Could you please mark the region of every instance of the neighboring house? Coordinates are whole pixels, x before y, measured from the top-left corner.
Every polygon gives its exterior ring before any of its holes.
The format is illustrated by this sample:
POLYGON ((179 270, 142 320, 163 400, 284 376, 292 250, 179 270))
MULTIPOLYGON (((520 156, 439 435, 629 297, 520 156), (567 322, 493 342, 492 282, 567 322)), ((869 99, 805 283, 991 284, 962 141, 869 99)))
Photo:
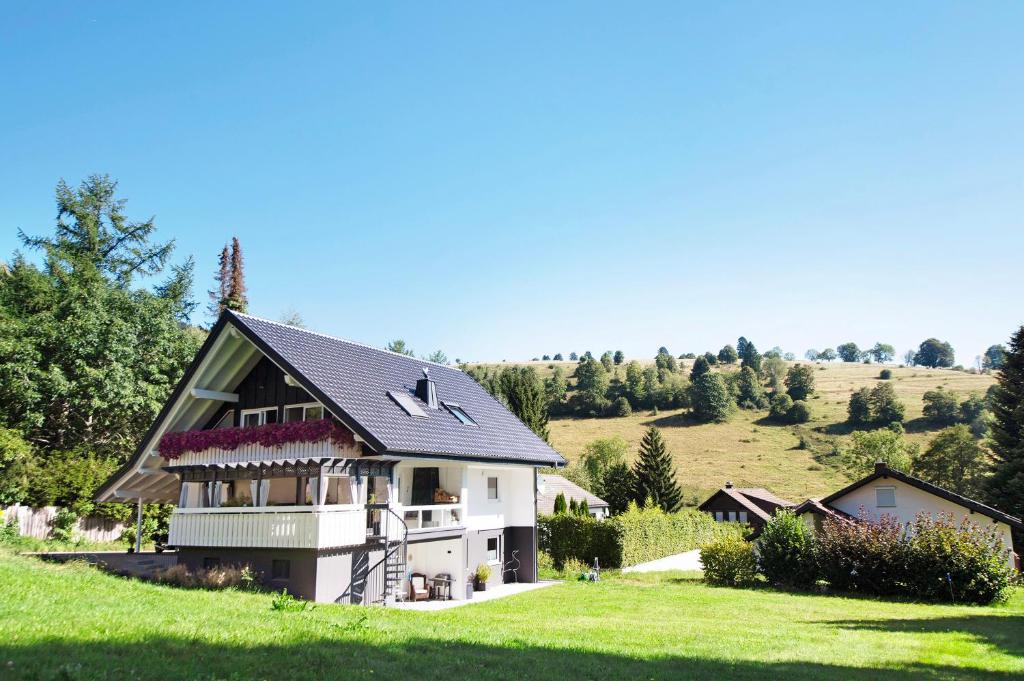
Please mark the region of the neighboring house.
POLYGON ((564 465, 564 459, 469 377, 459 370, 246 315, 225 311, 129 462, 98 491, 98 501, 176 502, 170 521, 169 544, 178 550, 179 562, 192 568, 248 563, 270 587, 321 602, 386 603, 407 590, 410 573, 451 577, 453 597, 465 597, 467 581, 480 563, 492 565, 492 580, 535 581, 537 468, 564 465))
POLYGON ((719 522, 737 522, 749 524, 753 528, 750 538, 759 536, 765 524, 779 508, 792 508, 796 505, 762 488, 736 488, 728 481, 725 486, 717 491, 699 506, 698 510, 709 513, 719 522))
POLYGON ((537 501, 537 509, 539 514, 549 515, 553 513, 555 500, 559 493, 563 494, 568 505, 569 499, 575 499, 577 503, 586 502, 590 515, 598 519, 609 517, 609 506, 607 502, 565 478, 561 476, 552 474, 540 474, 539 479, 539 485, 537 501))
POLYGON ((1014 564, 1012 530, 1024 531, 1024 524, 1021 520, 973 500, 888 467, 885 463, 877 462, 871 474, 822 499, 805 501, 795 511, 812 528, 819 530, 825 516, 853 522, 860 518, 862 511, 872 518, 888 515, 905 524, 912 523, 918 514, 927 513, 936 516, 943 513, 951 514, 957 523, 965 517, 983 526, 994 526, 1006 547, 1011 550, 1009 561, 1014 564))

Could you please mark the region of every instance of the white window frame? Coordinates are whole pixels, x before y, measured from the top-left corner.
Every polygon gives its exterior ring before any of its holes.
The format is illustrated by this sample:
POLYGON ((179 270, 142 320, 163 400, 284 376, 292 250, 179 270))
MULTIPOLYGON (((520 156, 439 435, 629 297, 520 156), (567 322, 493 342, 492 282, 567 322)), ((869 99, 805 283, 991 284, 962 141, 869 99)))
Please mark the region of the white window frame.
POLYGON ((898 505, 896 497, 896 487, 891 485, 886 486, 875 486, 876 498, 876 507, 881 508, 896 508, 898 505), (879 493, 883 490, 890 490, 892 493, 892 504, 884 504, 879 503, 879 493))
POLYGON ((488 502, 496 503, 501 501, 500 484, 499 476, 495 475, 487 475, 485 480, 486 488, 486 497, 488 502), (490 483, 491 479, 494 479, 495 483, 494 487, 495 495, 492 499, 490 495, 491 488, 490 483))
POLYGON ((259 414, 259 422, 256 427, 262 426, 267 424, 266 413, 273 411, 276 413, 279 409, 276 407, 266 407, 262 408, 246 409, 241 411, 239 423, 241 427, 245 427, 245 416, 252 414, 259 414))
POLYGON ((487 553, 487 561, 488 565, 497 565, 501 563, 501 553, 502 549, 501 534, 493 537, 488 537, 485 541, 485 550, 487 553), (490 555, 490 550, 487 546, 492 539, 495 540, 496 546, 495 552, 496 558, 491 560, 490 555))
POLYGON ((287 423, 288 409, 303 408, 303 421, 307 421, 306 413, 309 408, 320 408, 322 412, 321 418, 326 418, 327 412, 323 405, 317 402, 309 402, 305 403, 287 404, 283 407, 282 423, 287 423))

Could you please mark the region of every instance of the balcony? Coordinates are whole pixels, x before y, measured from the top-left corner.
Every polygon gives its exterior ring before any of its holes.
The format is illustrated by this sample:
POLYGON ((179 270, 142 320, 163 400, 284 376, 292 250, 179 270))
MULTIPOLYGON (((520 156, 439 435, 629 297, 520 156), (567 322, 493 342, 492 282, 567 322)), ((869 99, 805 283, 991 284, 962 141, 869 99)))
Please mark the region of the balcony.
POLYGON ((365 506, 359 504, 328 506, 289 506, 198 508, 179 508, 170 516, 169 545, 181 547, 243 547, 266 548, 321 549, 363 545, 367 538, 365 506))
POLYGON ((394 510, 405 522, 411 534, 419 532, 441 529, 454 529, 463 527, 464 508, 462 504, 434 504, 430 505, 407 506, 395 505, 394 510))
POLYGON ((343 458, 352 457, 354 453, 351 447, 343 446, 326 440, 318 442, 295 442, 284 445, 268 447, 257 443, 243 444, 234 449, 209 448, 199 451, 185 453, 172 462, 174 466, 212 465, 281 459, 326 458, 343 458))

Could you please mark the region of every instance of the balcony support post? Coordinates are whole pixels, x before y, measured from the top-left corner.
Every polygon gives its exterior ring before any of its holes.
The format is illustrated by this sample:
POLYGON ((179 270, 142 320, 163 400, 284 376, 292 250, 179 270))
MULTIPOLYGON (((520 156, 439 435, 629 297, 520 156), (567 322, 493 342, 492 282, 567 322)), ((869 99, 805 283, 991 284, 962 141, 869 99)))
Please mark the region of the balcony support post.
POLYGON ((135 552, 136 554, 141 553, 142 531, 143 505, 143 499, 140 495, 137 500, 137 512, 136 533, 135 552))

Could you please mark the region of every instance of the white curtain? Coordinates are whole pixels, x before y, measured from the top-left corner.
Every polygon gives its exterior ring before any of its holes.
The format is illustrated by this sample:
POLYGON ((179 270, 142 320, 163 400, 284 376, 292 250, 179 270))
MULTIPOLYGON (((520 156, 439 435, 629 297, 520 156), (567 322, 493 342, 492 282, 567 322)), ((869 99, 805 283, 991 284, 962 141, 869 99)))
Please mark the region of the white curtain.
POLYGON ((256 506, 262 503, 266 501, 258 497, 259 489, 259 481, 254 479, 250 481, 250 493, 252 500, 252 505, 256 506))

